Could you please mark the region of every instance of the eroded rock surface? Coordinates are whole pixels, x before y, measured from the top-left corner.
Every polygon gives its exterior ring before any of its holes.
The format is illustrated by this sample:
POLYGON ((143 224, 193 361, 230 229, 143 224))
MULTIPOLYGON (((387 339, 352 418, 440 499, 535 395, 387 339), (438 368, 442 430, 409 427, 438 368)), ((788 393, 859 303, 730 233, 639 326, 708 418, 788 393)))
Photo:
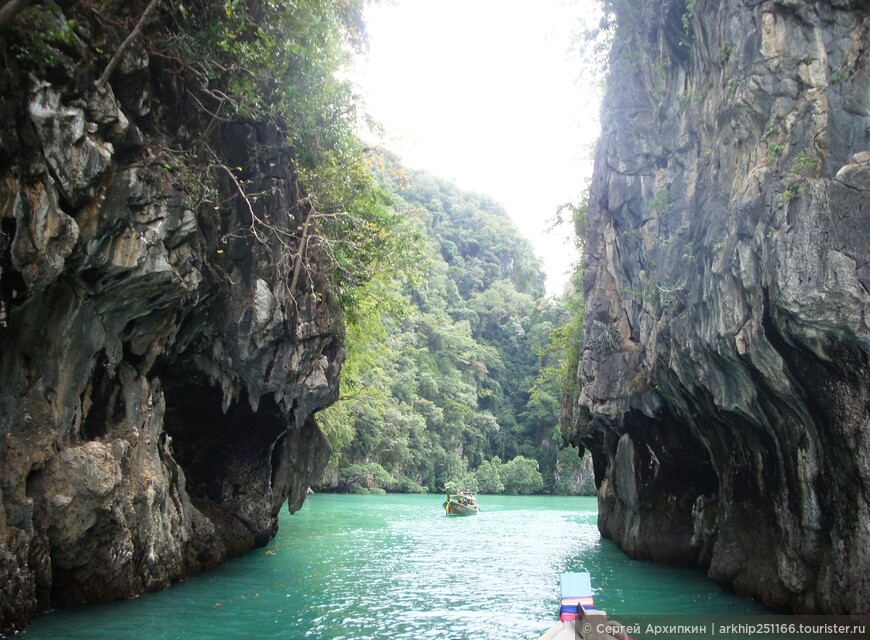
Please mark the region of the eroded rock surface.
MULTIPOLYGON (((134 46, 106 87, 97 87, 93 50, 75 38, 43 79, 5 65, 0 84, 0 378, 0 632, 26 625, 34 613, 58 604, 127 597, 168 585, 267 542, 276 532, 278 510, 288 499, 291 511, 300 507, 310 482, 321 474, 330 450, 312 415, 335 399, 342 358, 338 312, 312 254, 290 290, 298 230, 307 213, 281 131, 272 126, 215 119, 182 88, 179 77, 154 68, 148 56, 134 46)), ((77 30, 107 28, 84 14, 77 16, 77 30)), ((128 32, 120 26, 102 38, 118 40, 128 32)))
POLYGON ((587 296, 583 353, 578 373, 582 390, 574 400, 571 417, 575 438, 593 451, 599 492, 599 529, 634 557, 704 567, 715 580, 778 609, 807 612, 870 613, 870 279, 870 18, 864 2, 724 1, 641 0, 613 2, 618 24, 590 201, 584 286, 587 296))

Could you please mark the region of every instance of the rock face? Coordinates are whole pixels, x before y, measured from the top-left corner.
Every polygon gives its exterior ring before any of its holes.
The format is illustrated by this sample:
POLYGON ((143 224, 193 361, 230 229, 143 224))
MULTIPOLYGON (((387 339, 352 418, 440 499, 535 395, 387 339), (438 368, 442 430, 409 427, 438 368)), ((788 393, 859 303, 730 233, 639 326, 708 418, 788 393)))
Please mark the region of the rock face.
MULTIPOLYGON (((319 272, 317 255, 306 256, 308 267, 291 279, 299 245, 298 230, 308 214, 280 128, 212 119, 180 86, 183 79, 165 72, 133 46, 107 85, 96 87, 99 25, 84 14, 77 16, 77 31, 95 33, 89 47, 76 38, 66 41, 43 77, 22 73, 8 53, 0 79, 0 397, 0 632, 24 626, 35 612, 60 604, 128 597, 168 585, 266 542, 276 533, 278 509, 289 498, 290 511, 300 508, 310 482, 321 474, 330 450, 312 415, 337 397, 337 375, 343 358, 338 310, 319 272), (204 140, 211 154, 207 163, 197 162, 190 150, 204 140)), ((119 42, 130 28, 110 27, 103 40, 119 42)))
POLYGON ((617 24, 589 207, 584 288, 587 296, 583 353, 578 373, 582 391, 575 397, 570 418, 575 440, 593 451, 600 506, 599 529, 632 556, 706 568, 712 578, 773 608, 803 612, 870 613, 870 179, 870 16, 863 1, 810 2, 787 0, 619 0, 612 2, 617 24))

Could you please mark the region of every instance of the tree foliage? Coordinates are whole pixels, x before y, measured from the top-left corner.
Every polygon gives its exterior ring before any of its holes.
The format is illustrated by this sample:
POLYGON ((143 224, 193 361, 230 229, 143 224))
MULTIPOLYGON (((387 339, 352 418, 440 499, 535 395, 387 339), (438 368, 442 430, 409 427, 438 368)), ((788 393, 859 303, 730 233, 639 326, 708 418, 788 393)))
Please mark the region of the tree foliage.
POLYGON ((340 471, 340 478, 346 490, 358 490, 383 489, 392 479, 391 477, 382 466, 376 463, 349 464, 340 471))
POLYGON ((533 391, 542 369, 553 357, 547 347, 555 327, 563 320, 563 304, 544 297, 542 270, 527 241, 520 236, 502 208, 489 197, 461 191, 455 185, 419 171, 408 171, 393 157, 380 156, 370 165, 382 189, 389 194, 392 210, 402 218, 421 242, 416 266, 422 271, 414 282, 402 278, 394 271, 372 279, 366 290, 381 288, 370 299, 394 300, 392 304, 375 304, 348 327, 348 357, 342 384, 342 401, 322 414, 322 421, 335 449, 330 479, 345 465, 377 461, 397 480, 393 487, 402 491, 400 478, 437 491, 449 485, 469 490, 522 492, 552 490, 558 446, 559 390, 533 391), (499 469, 507 469, 509 484, 500 478, 499 469))
POLYGON ((483 493, 491 493, 496 494, 504 492, 505 486, 501 478, 502 461, 495 455, 491 460, 484 460, 477 469, 475 473, 479 489, 483 493))
POLYGON ((516 494, 529 494, 539 491, 543 486, 543 479, 540 473, 537 460, 531 459, 520 455, 503 465, 499 472, 499 476, 504 485, 506 492, 516 494))
MULTIPOLYGON (((171 8, 164 2, 147 47, 165 69, 164 77, 185 79, 164 89, 176 93, 176 99, 196 112, 202 129, 183 153, 184 163, 193 167, 189 182, 195 186, 211 180, 217 171, 236 185, 234 197, 247 201, 252 219, 249 234, 279 251, 276 266, 292 294, 309 279, 327 277, 332 291, 349 315, 359 311, 363 295, 360 289, 380 272, 405 269, 416 260, 406 230, 368 170, 366 153, 356 131, 363 114, 350 82, 341 75, 354 53, 366 47, 362 0, 323 2, 316 0, 189 0, 171 8), (289 148, 305 214, 298 226, 289 230, 254 215, 257 193, 247 167, 231 166, 213 150, 212 139, 226 122, 272 123, 278 133, 277 148, 269 149, 259 141, 263 154, 281 155, 289 148)), ((183 127, 189 129, 192 116, 184 115, 183 127)), ((288 212, 271 212, 280 218, 288 212)))

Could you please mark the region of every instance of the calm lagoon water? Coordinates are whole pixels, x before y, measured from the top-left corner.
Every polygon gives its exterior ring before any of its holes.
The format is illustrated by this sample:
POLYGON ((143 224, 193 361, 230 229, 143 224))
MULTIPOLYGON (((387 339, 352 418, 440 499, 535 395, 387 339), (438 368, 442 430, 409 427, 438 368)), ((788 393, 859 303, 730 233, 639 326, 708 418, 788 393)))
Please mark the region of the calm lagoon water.
POLYGON ((413 640, 423 639, 504 640, 536 639, 558 616, 558 574, 563 571, 590 571, 597 606, 613 617, 632 614, 745 614, 766 612, 759 605, 724 592, 699 572, 628 560, 611 542, 600 538, 596 525, 596 498, 480 496, 481 514, 465 518, 444 516, 441 495, 402 495, 356 496, 321 494, 310 496, 297 515, 282 514, 279 535, 266 547, 166 591, 123 602, 61 610, 40 616, 29 630, 19 636, 25 640, 57 639, 72 640, 282 639, 413 640))

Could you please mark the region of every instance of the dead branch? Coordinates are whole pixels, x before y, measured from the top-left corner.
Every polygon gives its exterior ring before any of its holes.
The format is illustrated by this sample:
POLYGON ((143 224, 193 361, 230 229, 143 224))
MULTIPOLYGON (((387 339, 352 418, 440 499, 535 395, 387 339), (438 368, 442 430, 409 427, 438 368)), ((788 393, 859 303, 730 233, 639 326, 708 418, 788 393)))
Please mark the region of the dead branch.
POLYGON ((230 178, 236 188, 239 195, 245 204, 251 217, 251 231, 253 236, 261 243, 265 244, 265 240, 259 233, 256 227, 257 223, 263 223, 255 213, 251 202, 240 183, 229 167, 222 163, 217 162, 210 166, 223 170, 230 178))
POLYGON ((289 288, 290 292, 295 292, 302 265, 303 257, 307 243, 311 215, 314 211, 314 209, 310 208, 302 227, 302 233, 299 241, 298 250, 295 259, 293 274, 289 288))
POLYGON ((122 42, 109 62, 106 68, 96 84, 97 88, 105 86, 125 52, 136 38, 140 35, 145 25, 151 14, 155 11, 160 0, 151 0, 134 28, 124 41, 122 42))

